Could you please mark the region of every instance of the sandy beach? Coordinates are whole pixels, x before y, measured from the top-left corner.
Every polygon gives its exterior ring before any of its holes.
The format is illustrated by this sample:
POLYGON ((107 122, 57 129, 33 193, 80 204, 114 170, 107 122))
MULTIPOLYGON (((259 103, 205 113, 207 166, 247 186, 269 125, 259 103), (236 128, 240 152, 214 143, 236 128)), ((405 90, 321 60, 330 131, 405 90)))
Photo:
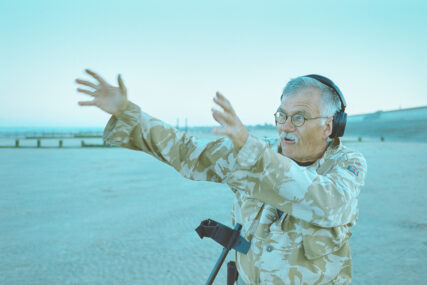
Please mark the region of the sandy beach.
MULTIPOLYGON (((220 246, 209 239, 200 240, 194 230, 203 219, 211 218, 229 225, 232 193, 225 185, 186 180, 171 168, 144 153, 117 148, 105 148, 85 149, 74 148, 70 149, 0 149, 0 284, 204 284, 221 251, 220 246)), ((358 223, 352 230, 351 246, 353 257, 354 284, 424 284, 427 279, 427 214, 426 201, 427 167, 425 163, 427 144, 412 142, 346 142, 348 146, 363 152, 368 162, 368 177, 359 199, 360 214, 358 223)), ((225 264, 214 284, 225 284, 225 264)))

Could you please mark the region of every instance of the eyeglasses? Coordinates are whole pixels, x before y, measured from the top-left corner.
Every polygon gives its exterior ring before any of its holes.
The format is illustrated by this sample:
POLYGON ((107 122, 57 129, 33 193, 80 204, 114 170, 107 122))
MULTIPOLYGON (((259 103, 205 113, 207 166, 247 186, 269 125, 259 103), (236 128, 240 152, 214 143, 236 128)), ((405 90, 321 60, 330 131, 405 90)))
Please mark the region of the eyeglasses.
MULTIPOLYGON (((330 118, 328 117, 320 117, 310 118, 306 118, 301 114, 297 113, 291 116, 290 115, 292 124, 296 127, 298 127, 302 126, 305 122, 307 120, 312 120, 322 118, 330 118)), ((274 114, 276 123, 283 124, 286 122, 289 116, 285 113, 278 111, 274 114)))

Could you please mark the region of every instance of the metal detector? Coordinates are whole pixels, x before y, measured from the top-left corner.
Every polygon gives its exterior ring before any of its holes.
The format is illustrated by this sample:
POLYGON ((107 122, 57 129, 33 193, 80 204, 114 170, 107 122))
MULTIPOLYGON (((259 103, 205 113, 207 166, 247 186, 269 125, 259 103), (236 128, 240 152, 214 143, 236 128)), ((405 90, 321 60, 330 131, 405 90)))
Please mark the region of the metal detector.
MULTIPOLYGON (((241 253, 246 254, 249 250, 251 244, 247 240, 240 236, 240 232, 242 228, 241 224, 237 223, 233 230, 232 229, 220 223, 210 219, 202 221, 200 225, 196 228, 196 231, 202 240, 205 237, 209 237, 223 246, 223 250, 214 267, 208 279, 205 284, 207 285, 211 285, 216 277, 227 255, 231 249, 233 249, 241 253)), ((237 273, 234 262, 230 262, 228 265, 228 277, 227 284, 234 284, 237 278, 237 273), (234 265, 234 271, 232 270, 234 265)))

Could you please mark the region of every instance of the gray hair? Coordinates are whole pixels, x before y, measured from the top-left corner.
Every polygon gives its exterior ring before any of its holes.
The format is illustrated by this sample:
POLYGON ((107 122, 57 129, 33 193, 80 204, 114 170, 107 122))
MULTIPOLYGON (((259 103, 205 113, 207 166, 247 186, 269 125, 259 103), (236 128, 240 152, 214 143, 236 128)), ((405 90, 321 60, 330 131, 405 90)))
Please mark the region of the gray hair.
POLYGON ((323 104, 319 107, 322 113, 322 116, 326 116, 331 117, 337 112, 341 110, 341 102, 339 97, 333 89, 317 80, 313 78, 302 76, 295 78, 290 80, 285 87, 282 93, 281 99, 282 103, 285 98, 290 97, 296 94, 297 92, 306 88, 313 88, 317 89, 321 91, 321 100, 323 104))

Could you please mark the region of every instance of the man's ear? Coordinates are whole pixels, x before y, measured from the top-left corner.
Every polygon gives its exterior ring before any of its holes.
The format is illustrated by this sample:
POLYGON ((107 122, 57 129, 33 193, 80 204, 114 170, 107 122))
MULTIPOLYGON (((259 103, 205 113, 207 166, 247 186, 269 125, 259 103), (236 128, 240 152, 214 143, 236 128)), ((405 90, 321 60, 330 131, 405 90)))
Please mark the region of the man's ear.
POLYGON ((325 139, 329 137, 332 133, 333 127, 333 117, 331 117, 327 119, 324 125, 323 138, 325 139))

